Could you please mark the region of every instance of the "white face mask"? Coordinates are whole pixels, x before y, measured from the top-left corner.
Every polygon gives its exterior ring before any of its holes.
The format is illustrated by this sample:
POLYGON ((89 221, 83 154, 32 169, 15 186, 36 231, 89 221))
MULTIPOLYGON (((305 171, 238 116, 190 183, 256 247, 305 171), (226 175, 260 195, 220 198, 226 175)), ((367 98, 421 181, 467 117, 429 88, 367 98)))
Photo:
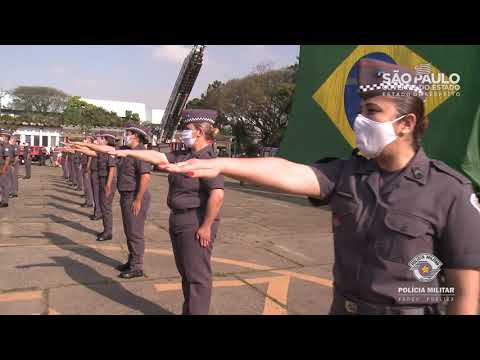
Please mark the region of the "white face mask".
POLYGON ((124 138, 124 145, 128 146, 132 141, 132 136, 130 135, 125 135, 124 138))
POLYGON ((366 157, 370 159, 379 156, 385 147, 394 141, 397 137, 393 124, 407 115, 404 115, 391 121, 381 123, 367 118, 360 114, 355 118, 354 129, 356 138, 356 142, 359 149, 366 157))
POLYGON ((183 143, 189 148, 193 147, 194 144, 196 140, 197 139, 193 138, 193 130, 184 130, 179 132, 180 138, 183 143))

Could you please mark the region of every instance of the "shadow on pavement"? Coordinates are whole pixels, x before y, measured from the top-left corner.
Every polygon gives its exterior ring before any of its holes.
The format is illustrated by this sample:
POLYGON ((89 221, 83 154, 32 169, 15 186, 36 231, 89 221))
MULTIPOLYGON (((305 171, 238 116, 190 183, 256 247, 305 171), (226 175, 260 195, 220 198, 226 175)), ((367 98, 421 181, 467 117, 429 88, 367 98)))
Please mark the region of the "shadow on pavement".
POLYGON ((50 219, 55 223, 64 225, 69 227, 80 232, 88 233, 96 236, 97 232, 79 223, 51 214, 44 215, 44 216, 50 219))
POLYGON ((58 200, 57 201, 69 203, 77 205, 81 205, 84 203, 80 202, 72 201, 72 200, 56 196, 57 195, 46 195, 49 197, 54 200, 58 200))
POLYGON ((119 304, 121 304, 133 310, 138 311, 145 315, 174 315, 174 314, 155 303, 136 295, 123 287, 122 284, 106 276, 102 275, 92 268, 74 259, 62 256, 51 257, 54 263, 47 264, 35 264, 24 266, 17 266, 17 268, 49 267, 54 266, 63 267, 67 275, 74 281, 84 286, 92 291, 109 299, 119 304), (105 282, 105 284, 90 284, 87 279, 95 279, 96 282, 105 282))
MULTIPOLYGON (((85 213, 78 210, 67 207, 60 204, 55 203, 51 202, 49 202, 45 205, 50 206, 51 206, 60 210, 66 211, 67 212, 74 213, 87 217, 91 215, 91 213, 85 213)), ((63 200, 67 202, 69 201, 67 200, 63 200)), ((77 204, 76 202, 75 204, 77 204)))
POLYGON ((274 200, 282 201, 308 207, 312 207, 306 197, 302 197, 297 195, 291 195, 279 193, 275 192, 275 190, 267 189, 259 187, 258 188, 245 185, 243 186, 238 183, 230 182, 225 180, 226 188, 227 189, 238 191, 252 195, 256 195, 262 197, 274 200))
POLYGON ((73 196, 77 196, 82 197, 83 192, 73 192, 73 190, 72 188, 68 188, 72 191, 68 191, 61 189, 50 189, 51 191, 55 191, 61 194, 69 195, 73 196))
POLYGON ((63 183, 52 183, 53 186, 65 189, 71 190, 74 188, 71 186, 67 185, 63 183))

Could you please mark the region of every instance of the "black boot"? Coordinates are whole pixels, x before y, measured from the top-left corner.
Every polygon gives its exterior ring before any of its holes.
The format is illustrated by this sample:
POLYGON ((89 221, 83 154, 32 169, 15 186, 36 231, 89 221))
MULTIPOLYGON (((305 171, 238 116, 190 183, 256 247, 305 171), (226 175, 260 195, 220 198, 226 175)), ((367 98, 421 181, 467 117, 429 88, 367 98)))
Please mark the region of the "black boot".
POLYGON ((127 263, 117 266, 115 269, 121 272, 125 272, 129 270, 130 270, 130 265, 127 261, 127 263))
POLYGON ((103 241, 112 240, 113 236, 112 238, 112 235, 108 236, 105 236, 102 232, 102 234, 98 236, 96 240, 99 241, 103 241))
POLYGON ((130 270, 130 269, 128 270, 123 272, 118 276, 121 278, 126 279, 130 279, 138 277, 143 277, 144 275, 143 271, 141 270, 130 270))

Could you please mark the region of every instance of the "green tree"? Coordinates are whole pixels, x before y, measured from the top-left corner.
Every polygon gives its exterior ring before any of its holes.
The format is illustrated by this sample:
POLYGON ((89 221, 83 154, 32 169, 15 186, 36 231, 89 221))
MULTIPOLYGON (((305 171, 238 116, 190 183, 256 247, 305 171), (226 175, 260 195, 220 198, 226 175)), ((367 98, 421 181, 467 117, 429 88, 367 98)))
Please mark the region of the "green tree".
POLYGON ((288 114, 290 110, 295 86, 295 77, 297 69, 295 65, 277 70, 272 70, 269 64, 261 64, 249 75, 240 79, 233 79, 224 84, 220 82, 211 83, 206 91, 196 103, 202 106, 219 110, 223 116, 218 120, 220 127, 229 127, 233 136, 239 137, 240 149, 251 145, 256 138, 261 145, 269 147, 279 147, 288 124, 288 114))
POLYGON ((66 125, 79 125, 83 132, 95 127, 118 127, 122 126, 123 121, 116 113, 108 111, 102 108, 86 102, 82 100, 77 96, 72 96, 69 101, 63 115, 63 123, 66 125))
POLYGON ((132 111, 128 110, 127 110, 125 114, 125 119, 124 117, 125 123, 133 123, 131 122, 138 124, 140 123, 140 118, 138 113, 133 113, 132 111))
POLYGON ((62 91, 52 87, 36 86, 20 86, 9 92, 13 98, 13 109, 22 110, 26 112, 47 113, 59 113, 63 111, 67 104, 69 96, 62 91))
POLYGON ((186 108, 202 108, 204 103, 204 101, 203 100, 198 98, 194 98, 187 103, 186 108))

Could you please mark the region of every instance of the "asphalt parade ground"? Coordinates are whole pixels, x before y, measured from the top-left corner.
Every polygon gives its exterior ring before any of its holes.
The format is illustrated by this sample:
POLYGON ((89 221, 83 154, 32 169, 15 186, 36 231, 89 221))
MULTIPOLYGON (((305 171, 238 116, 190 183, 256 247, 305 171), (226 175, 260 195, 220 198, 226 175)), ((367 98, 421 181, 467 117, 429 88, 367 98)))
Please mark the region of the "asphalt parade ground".
MULTIPOLYGON (((0 314, 53 315, 88 314, 180 314, 183 300, 180 277, 175 266, 168 230, 169 210, 166 205, 168 187, 167 174, 153 173, 150 187, 152 201, 145 229, 146 244, 145 265, 146 277, 127 280, 118 278, 119 272, 114 268, 127 260, 127 250, 119 204, 119 193, 115 194, 113 212, 113 241, 96 242, 96 233, 102 231, 102 222, 88 219, 93 210, 80 207, 84 201, 83 192, 76 191, 63 180, 60 168, 33 164, 31 179, 23 180, 24 168, 20 166, 19 197, 9 200, 9 208, 0 208, 0 314)), ((333 245, 330 213, 326 208, 313 208, 304 197, 282 194, 249 185, 242 186, 234 180, 226 179, 225 200, 222 210, 219 233, 214 245, 212 263, 214 274, 210 315, 250 315, 327 314, 332 297, 332 283, 333 245)))

